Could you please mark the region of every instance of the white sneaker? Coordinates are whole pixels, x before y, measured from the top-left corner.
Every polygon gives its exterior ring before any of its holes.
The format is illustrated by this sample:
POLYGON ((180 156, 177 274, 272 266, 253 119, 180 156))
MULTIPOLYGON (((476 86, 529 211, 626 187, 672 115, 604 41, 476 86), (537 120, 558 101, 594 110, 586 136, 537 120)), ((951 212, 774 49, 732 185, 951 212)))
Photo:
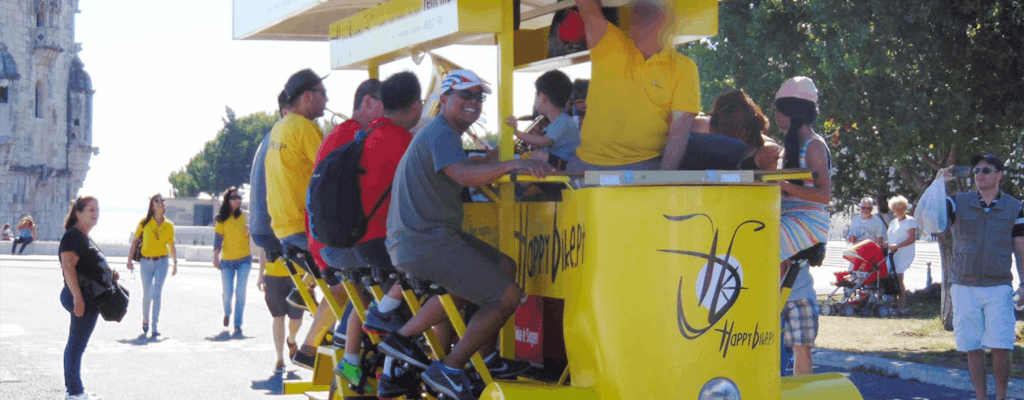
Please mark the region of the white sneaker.
POLYGON ((71 396, 73 395, 67 394, 66 396, 66 400, 90 400, 89 394, 85 393, 80 393, 82 394, 71 396))

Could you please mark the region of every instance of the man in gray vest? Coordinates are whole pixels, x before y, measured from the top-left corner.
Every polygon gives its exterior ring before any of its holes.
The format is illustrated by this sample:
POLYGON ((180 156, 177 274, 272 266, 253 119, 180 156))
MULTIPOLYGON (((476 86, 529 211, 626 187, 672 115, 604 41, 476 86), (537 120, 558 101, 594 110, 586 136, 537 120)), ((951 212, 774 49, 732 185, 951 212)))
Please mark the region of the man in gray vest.
MULTIPOLYGON (((984 348, 991 349, 996 386, 996 398, 1005 400, 1010 366, 1009 352, 1014 349, 1015 331, 1015 318, 1012 297, 1011 253, 1015 254, 1018 276, 1024 276, 1024 212, 1021 201, 999 190, 999 183, 1003 176, 1004 163, 992 154, 974 156, 972 162, 977 190, 953 195, 947 199, 947 211, 953 235, 953 253, 950 278, 954 318, 953 324, 957 350, 967 353, 969 370, 978 400, 987 398, 985 357, 984 348)), ((953 179, 950 167, 939 171, 939 176, 948 181, 953 179)), ((1024 286, 1019 286, 1016 293, 1024 295, 1024 286)), ((1024 300, 1018 300, 1017 305, 1024 304, 1024 300)))

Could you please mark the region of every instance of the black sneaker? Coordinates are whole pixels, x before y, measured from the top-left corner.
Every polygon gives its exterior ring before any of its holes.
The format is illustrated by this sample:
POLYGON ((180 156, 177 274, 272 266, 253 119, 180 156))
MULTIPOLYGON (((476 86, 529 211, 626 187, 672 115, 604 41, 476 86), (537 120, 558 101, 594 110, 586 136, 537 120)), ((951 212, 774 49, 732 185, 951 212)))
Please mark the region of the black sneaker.
POLYGON ((385 354, 401 361, 408 363, 414 367, 421 369, 427 369, 430 363, 429 359, 420 348, 413 338, 405 337, 397 334, 388 335, 385 340, 378 345, 378 349, 385 354))
POLYGON ((378 387, 377 396, 381 399, 389 399, 404 396, 411 398, 419 396, 421 381, 414 372, 404 372, 394 377, 387 375, 381 374, 378 379, 378 387))
POLYGON ((455 373, 448 373, 442 370, 440 361, 435 361, 421 376, 424 382, 434 390, 453 400, 475 400, 476 398, 472 393, 470 381, 464 371, 460 370, 455 373))
POLYGON ((531 367, 530 363, 526 361, 506 359, 501 357, 496 356, 489 361, 484 363, 494 379, 508 380, 513 379, 525 372, 531 367))
POLYGON ((304 344, 292 359, 293 364, 313 371, 316 358, 316 348, 304 344))
POLYGON ((380 336, 385 336, 390 333, 399 330, 408 321, 399 308, 386 313, 380 312, 375 305, 371 305, 367 312, 365 322, 363 325, 363 330, 368 333, 374 334, 380 336))
POLYGON ((309 311, 309 309, 300 293, 295 289, 293 289, 286 299, 287 303, 297 308, 309 311))

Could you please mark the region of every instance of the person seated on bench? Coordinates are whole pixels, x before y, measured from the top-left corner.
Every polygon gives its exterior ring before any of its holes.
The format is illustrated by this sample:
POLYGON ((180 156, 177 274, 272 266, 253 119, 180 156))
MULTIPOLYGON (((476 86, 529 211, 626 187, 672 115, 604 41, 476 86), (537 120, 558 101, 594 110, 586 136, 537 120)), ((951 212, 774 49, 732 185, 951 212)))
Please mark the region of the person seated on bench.
POLYGON ((770 124, 767 117, 756 103, 741 89, 733 89, 718 96, 714 101, 710 115, 709 128, 710 133, 720 134, 737 140, 747 145, 748 149, 745 154, 739 169, 750 170, 774 170, 778 168, 779 156, 782 150, 781 146, 772 139, 766 135, 770 124))
MULTIPOLYGON (((362 118, 369 114, 358 109, 359 105, 376 104, 382 105, 383 115, 363 124, 358 122, 350 124, 348 129, 336 130, 327 138, 317 154, 317 163, 324 159, 330 152, 352 141, 359 130, 372 128, 365 136, 360 166, 366 172, 359 177, 363 210, 368 213, 380 204, 367 223, 367 229, 363 238, 351 249, 324 248, 321 252, 332 268, 361 267, 367 266, 388 271, 395 271, 384 243, 391 185, 399 162, 412 140, 411 128, 415 127, 422 113, 421 89, 418 79, 413 73, 407 71, 394 74, 379 85, 379 89, 372 93, 368 90, 357 90, 356 110, 353 114, 362 118), (336 255, 350 250, 356 259, 355 264, 338 259, 336 255)), ((365 329, 382 336, 400 328, 406 322, 406 318, 399 309, 403 302, 401 287, 393 284, 386 296, 377 306, 371 305, 367 313, 365 329)), ((350 318, 348 322, 344 358, 335 369, 336 373, 353 385, 357 385, 362 378, 362 371, 359 365, 359 351, 361 346, 364 326, 358 318, 350 318)), ((362 285, 356 284, 356 290, 366 304, 371 298, 362 285)), ((381 380, 379 393, 387 393, 388 382, 381 380)))
POLYGON ((782 148, 765 135, 768 125, 767 118, 748 96, 740 90, 733 90, 716 97, 710 116, 701 115, 695 119, 684 156, 679 169, 684 170, 733 170, 737 169, 752 170, 773 170, 777 168, 778 154, 782 148))
POLYGON ((670 41, 677 22, 670 7, 665 0, 637 0, 631 7, 629 38, 603 16, 599 0, 575 0, 583 21, 588 46, 591 50, 592 76, 586 100, 588 108, 594 108, 581 130, 581 143, 574 158, 568 164, 567 170, 678 170, 685 153, 693 120, 700 110, 700 94, 698 70, 693 61, 675 50, 670 41))
MULTIPOLYGON (((812 80, 801 75, 786 81, 778 91, 774 104, 776 121, 785 132, 783 157, 781 161, 783 168, 806 168, 818 173, 814 179, 802 181, 785 181, 780 183, 783 196, 781 206, 780 267, 784 272, 798 259, 810 259, 810 265, 820 265, 823 256, 819 254, 808 256, 808 250, 827 242, 830 219, 826 206, 831 201, 831 161, 828 148, 823 138, 814 132, 812 125, 817 117, 818 92, 812 80)), ((800 269, 783 310, 783 319, 787 328, 784 335, 785 344, 792 347, 795 355, 794 376, 812 374, 813 366, 811 352, 818 330, 818 306, 813 279, 806 267, 800 269)))
POLYGON ((521 159, 498 162, 485 158, 468 158, 462 145, 461 136, 480 116, 485 94, 492 92, 473 71, 457 69, 450 72, 441 83, 440 116, 416 134, 397 168, 388 216, 386 246, 398 270, 437 284, 456 297, 481 306, 468 323, 467 331, 446 359, 428 365, 427 358, 413 338, 447 319, 437 296, 428 301, 424 308, 399 330, 390 334, 378 347, 384 354, 427 370, 420 376, 430 387, 455 399, 473 399, 469 381, 464 369, 473 354, 479 351, 487 356, 486 366, 498 376, 520 373, 529 367, 529 363, 503 359, 496 355, 496 335, 524 299, 524 293, 514 282, 515 265, 513 260, 488 244, 462 231, 464 212, 460 195, 463 188, 489 184, 504 175, 515 171, 541 177, 555 171, 548 163, 521 159))
POLYGON ((534 101, 534 110, 545 117, 550 122, 542 134, 537 134, 530 132, 521 132, 517 130, 517 120, 515 116, 508 116, 505 123, 515 130, 515 135, 528 144, 539 148, 530 153, 529 158, 541 161, 547 162, 558 170, 564 170, 569 159, 573 156, 580 143, 580 136, 578 127, 570 115, 566 113, 566 108, 573 91, 573 84, 567 75, 556 69, 543 74, 535 81, 536 95, 534 101))

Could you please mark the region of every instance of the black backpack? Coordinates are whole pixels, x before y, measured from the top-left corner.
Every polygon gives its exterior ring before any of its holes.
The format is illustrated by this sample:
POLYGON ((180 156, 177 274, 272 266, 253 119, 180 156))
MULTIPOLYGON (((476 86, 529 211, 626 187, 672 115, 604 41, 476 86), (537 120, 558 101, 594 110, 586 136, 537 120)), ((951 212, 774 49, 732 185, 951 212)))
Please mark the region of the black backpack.
POLYGON ((358 182, 359 175, 367 173, 359 166, 363 151, 365 138, 383 123, 378 123, 358 131, 352 141, 330 152, 315 168, 309 183, 306 202, 309 219, 310 231, 314 239, 327 246, 338 248, 351 248, 366 234, 368 220, 375 214, 391 192, 390 186, 377 202, 372 211, 367 215, 364 210, 361 198, 361 189, 358 182))

